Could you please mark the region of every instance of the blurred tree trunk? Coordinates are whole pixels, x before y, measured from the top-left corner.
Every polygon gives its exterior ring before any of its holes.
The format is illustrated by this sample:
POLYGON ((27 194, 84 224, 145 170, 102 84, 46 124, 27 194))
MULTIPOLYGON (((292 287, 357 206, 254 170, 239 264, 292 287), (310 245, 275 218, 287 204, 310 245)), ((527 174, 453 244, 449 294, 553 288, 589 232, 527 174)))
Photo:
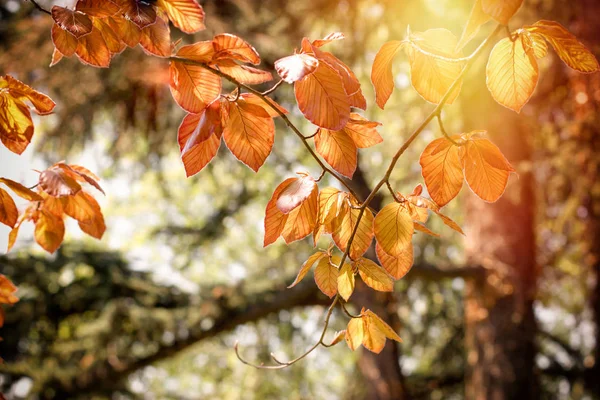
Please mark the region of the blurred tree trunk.
POLYGON ((535 204, 532 175, 524 168, 531 159, 531 132, 525 126, 523 117, 496 104, 485 88, 484 68, 480 68, 476 77, 474 73, 464 87, 464 130, 488 129, 489 137, 502 151, 519 173, 518 179, 511 177, 505 194, 497 203, 487 204, 471 193, 468 195, 466 223, 466 253, 469 264, 484 266, 487 271, 484 279, 467 281, 465 310, 466 326, 466 353, 468 368, 466 382, 466 398, 479 400, 532 399, 539 397, 537 378, 534 361, 536 350, 534 342, 536 325, 532 307, 536 290, 536 274, 534 222, 535 204))

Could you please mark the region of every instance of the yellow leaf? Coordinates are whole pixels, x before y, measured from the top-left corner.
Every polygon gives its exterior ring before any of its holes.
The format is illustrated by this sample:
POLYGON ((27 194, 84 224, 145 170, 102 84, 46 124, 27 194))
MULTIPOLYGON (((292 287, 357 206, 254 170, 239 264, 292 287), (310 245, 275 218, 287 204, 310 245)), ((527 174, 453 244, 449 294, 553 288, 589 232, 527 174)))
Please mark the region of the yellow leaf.
MULTIPOLYGON (((462 53, 454 51, 457 45, 456 37, 449 31, 445 29, 431 29, 422 33, 412 33, 410 39, 410 46, 406 47, 410 63, 412 85, 423 98, 431 103, 438 104, 459 76, 465 62, 452 60, 462 57, 462 53)), ((451 105, 459 93, 462 80, 449 97, 446 103, 451 105)))
POLYGON ((338 269, 334 266, 330 262, 329 258, 321 258, 318 263, 314 273, 315 281, 320 290, 326 295, 331 298, 336 295, 337 291, 337 287, 338 269))
POLYGON ((405 276, 410 270, 413 264, 413 248, 412 244, 406 247, 400 256, 394 257, 386 253, 381 246, 377 242, 376 249, 376 254, 382 266, 392 278, 398 280, 405 276))
POLYGON ((507 25, 511 18, 518 10, 521 6, 524 0, 482 0, 482 10, 503 25, 507 25))
POLYGON ((27 105, 20 100, 13 98, 10 93, 0 90, 0 141, 11 151, 17 154, 22 154, 31 141, 34 131, 34 126, 31 118, 31 114, 27 105))
POLYGON ((362 344, 366 348, 372 352, 379 354, 385 346, 386 341, 386 337, 384 333, 380 329, 378 325, 372 319, 365 315, 363 315, 364 333, 362 344))
POLYGON ((335 131, 319 128, 314 139, 317 152, 332 166, 334 170, 351 179, 357 166, 357 148, 351 137, 343 130, 335 131))
POLYGON ((203 10, 196 0, 158 0, 159 6, 166 11, 169 18, 177 28, 186 33, 193 33, 205 29, 204 20, 205 15, 203 10))
MULTIPOLYGON (((347 204, 343 209, 344 213, 339 215, 332 223, 333 230, 332 235, 333 240, 341 251, 346 251, 348 241, 357 223, 360 210, 354 208, 350 208, 347 204)), ((352 259, 357 259, 367 251, 371 244, 374 235, 373 228, 373 213, 367 208, 364 212, 358 226, 356 234, 353 240, 349 254, 352 259)), ((356 200, 352 199, 353 205, 356 206, 356 200)))
POLYGON ((341 330, 343 331, 336 332, 335 336, 331 343, 329 345, 330 347, 335 345, 345 339, 346 334, 346 330, 341 330))
POLYGON ((337 279, 337 283, 338 291, 342 298, 346 301, 349 299, 353 292, 355 287, 355 278, 352 266, 348 263, 345 262, 341 268, 337 279))
POLYGON ((534 91, 538 81, 539 75, 537 60, 532 49, 527 49, 523 41, 522 35, 518 35, 514 42, 509 38, 504 38, 495 45, 490 55, 486 70, 486 80, 487 86, 493 97, 498 103, 517 112, 528 102, 534 91))
POLYGON ((386 103, 391 95, 394 88, 394 81, 392 71, 392 63, 394 58, 398 51, 402 49, 406 43, 405 41, 398 41, 396 40, 385 43, 376 54, 372 68, 371 79, 373 85, 376 93, 376 102, 381 109, 384 109, 386 103))
POLYGON ((386 253, 396 257, 403 253, 402 252, 411 242, 414 229, 412 219, 406 208, 402 204, 394 202, 386 206, 379 212, 375 218, 374 225, 375 236, 378 242, 386 253))
POLYGON ((580 72, 587 73, 595 72, 599 70, 599 65, 595 56, 571 33, 559 23, 552 21, 541 20, 530 26, 525 28, 531 32, 538 33, 542 35, 553 47, 563 62, 570 67, 580 72))
POLYGON ((347 326, 345 337, 346 342, 349 348, 354 351, 362 344, 364 336, 364 323, 362 318, 352 318, 349 322, 347 326))
POLYGON ((301 282, 315 262, 319 261, 319 260, 327 255, 326 253, 321 251, 316 253, 312 254, 302 266, 296 278, 292 284, 287 288, 291 288, 295 286, 300 282, 301 282))
POLYGON ((417 231, 419 231, 434 237, 440 237, 440 235, 432 231, 425 226, 417 222, 414 222, 414 229, 417 231))
POLYGON ((380 291, 389 292, 393 291, 394 284, 392 278, 379 266, 371 260, 362 257, 355 262, 355 264, 361 277, 365 284, 375 290, 380 291))
POLYGON ((467 24, 464 29, 460 39, 456 46, 456 50, 458 51, 462 50, 467 43, 476 35, 480 27, 484 24, 490 20, 490 16, 483 11, 481 1, 483 0, 476 0, 471 10, 467 24))
POLYGON ((402 339, 398 335, 391 327, 378 316, 370 310, 366 310, 365 314, 369 321, 371 323, 377 327, 388 339, 394 340, 401 343, 402 339))

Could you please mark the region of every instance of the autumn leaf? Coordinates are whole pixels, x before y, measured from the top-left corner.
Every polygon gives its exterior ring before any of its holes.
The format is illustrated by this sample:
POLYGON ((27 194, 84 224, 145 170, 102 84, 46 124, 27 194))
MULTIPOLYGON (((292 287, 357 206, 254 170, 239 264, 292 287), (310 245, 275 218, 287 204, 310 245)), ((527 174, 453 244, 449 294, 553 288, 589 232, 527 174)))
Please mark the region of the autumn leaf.
POLYGON ((327 232, 332 234, 333 240, 341 251, 346 251, 348 242, 357 224, 356 232, 350 249, 349 254, 352 259, 358 259, 367 251, 371 244, 374 236, 373 225, 374 216, 370 209, 366 208, 359 222, 358 217, 360 210, 356 208, 359 203, 352 197, 348 195, 348 200, 353 206, 352 208, 346 203, 337 217, 331 221, 330 228, 332 230, 327 232))
POLYGON ((332 130, 339 130, 347 123, 350 117, 350 104, 348 96, 345 91, 342 79, 338 72, 326 63, 319 63, 319 65, 313 73, 305 76, 301 79, 295 82, 294 87, 295 94, 298 104, 300 110, 308 120, 321 127, 332 130))
POLYGON ((393 279, 386 273, 387 272, 371 260, 362 257, 354 262, 355 267, 357 268, 363 282, 368 286, 375 290, 380 291, 389 292, 393 291, 393 279))
MULTIPOLYGON (((106 19, 93 18, 93 23, 95 28, 100 31, 101 34, 111 55, 119 54, 127 48, 127 44, 123 42, 116 31, 109 24, 106 19)), ((169 43, 169 38, 167 38, 167 43, 169 43)))
POLYGON ((39 213, 35 222, 34 236, 37 243, 45 250, 50 253, 54 253, 60 246, 64 238, 65 228, 63 219, 43 209, 39 213))
POLYGON ((256 49, 247 42, 239 37, 231 34, 220 34, 213 38, 213 42, 214 51, 213 60, 226 59, 237 60, 246 63, 250 63, 256 65, 260 64, 260 57, 256 49))
MULTIPOLYGON (((200 66, 177 61, 172 61, 170 67, 170 87, 172 95, 176 102, 185 110, 191 113, 199 113, 211 103, 218 98, 221 92, 221 78, 215 74, 200 66)), ((186 53, 185 45, 177 54, 179 56, 186 53)))
POLYGON ((481 0, 482 11, 489 15, 493 18, 498 22, 504 25, 507 25, 512 17, 518 10, 521 6, 524 0, 481 0))
POLYGON ((158 0, 158 6, 162 8, 167 14, 169 18, 177 28, 186 33, 191 34, 205 29, 204 21, 205 15, 203 9, 196 0, 158 0))
POLYGON ((83 232, 97 239, 101 239, 106 229, 104 217, 96 200, 87 192, 81 191, 76 195, 71 197, 63 198, 67 203, 64 209, 65 213, 77 220, 80 228, 83 232), (76 207, 75 210, 70 211, 69 207, 76 207), (85 208, 85 213, 80 210, 85 208))
POLYGON ((17 291, 17 287, 4 275, 0 274, 0 304, 14 304, 20 300, 13 294, 17 291))
POLYGON ((34 192, 30 189, 17 182, 14 181, 7 178, 0 178, 0 183, 4 184, 20 197, 26 200, 31 201, 41 201, 44 199, 40 195, 34 192))
POLYGON ((81 190, 80 184, 62 168, 57 165, 55 165, 40 173, 39 182, 40 187, 48 194, 54 197, 61 197, 74 195, 81 190))
POLYGON ((465 45, 471 41, 475 36, 479 30, 481 26, 490 20, 491 16, 485 12, 482 7, 482 0, 476 0, 471 10, 468 21, 464 29, 460 39, 456 46, 456 50, 459 51, 463 49, 465 45))
POLYGON ((149 54, 161 57, 169 57, 171 53, 170 31, 168 23, 161 18, 159 16, 154 24, 144 27, 141 32, 140 41, 140 46, 149 54))
POLYGON ((275 61, 274 65, 277 72, 284 81, 290 84, 302 79, 306 76, 312 74, 317 68, 319 64, 318 60, 310 55, 306 54, 296 54, 294 55, 288 56, 275 61))
POLYGON ((383 249, 379 243, 376 244, 376 251, 377 257, 383 267, 392 278, 398 280, 405 276, 410 270, 413 264, 413 248, 412 244, 408 245, 399 256, 395 257, 388 254, 383 249))
POLYGON ((363 341, 364 335, 364 324, 362 318, 351 318, 347 326, 346 330, 345 339, 348 346, 353 351, 360 347, 363 341))
POLYGON ((376 314, 370 310, 366 310, 365 315, 368 319, 370 323, 371 323, 386 336, 386 338, 396 341, 400 343, 403 341, 394 330, 376 314))
POLYGON ((117 35, 123 43, 125 43, 128 47, 132 48, 138 45, 140 41, 142 32, 140 28, 135 24, 131 21, 125 18, 113 17, 108 17, 107 21, 109 25, 117 35))
MULTIPOLYGON (((451 32, 445 29, 431 29, 424 32, 411 32, 409 44, 405 48, 409 58, 411 74, 411 82, 416 91, 427 101, 438 104, 446 93, 461 74, 465 62, 453 60, 462 57, 462 52, 455 50, 457 46, 457 39, 451 32)), ((462 82, 461 80, 455 90, 451 93, 446 102, 451 105, 459 93, 462 82)))
MULTIPOLYGON (((580 72, 587 73, 595 72, 599 70, 599 65, 595 56, 572 34, 558 22, 542 20, 532 25, 525 27, 527 31, 541 35, 544 38, 552 45, 557 54, 563 62, 571 68, 580 72)), ((536 53, 539 59, 540 56, 536 53)))
POLYGON ((57 6, 53 6, 51 13, 53 19, 58 26, 68 32, 76 38, 78 39, 90 33, 91 33, 93 26, 91 18, 87 15, 81 12, 68 9, 68 8, 57 6))
MULTIPOLYGON (((476 136, 472 136, 466 143, 464 147, 464 153, 462 158, 465 178, 471 189, 475 194, 483 200, 489 202, 494 202, 498 200, 504 192, 507 184, 509 175, 515 171, 498 148, 492 142, 487 139, 476 136)), ((473 132, 479 135, 480 132, 473 132)))
POLYGON ((339 215, 343 215, 347 212, 349 195, 347 192, 343 192, 336 188, 328 187, 321 190, 318 197, 318 219, 313 234, 313 239, 315 247, 320 237, 324 232, 333 233, 335 230, 332 223, 339 215))
POLYGON ((111 0, 78 0, 75 7, 75 10, 87 15, 91 17, 104 18, 108 17, 113 16, 119 12, 120 6, 111 0))
POLYGON ((350 119, 343 129, 352 139, 357 148, 369 148, 384 141, 377 130, 377 126, 381 126, 381 123, 368 120, 362 116, 356 113, 350 113, 350 119))
POLYGON ((537 60, 532 49, 527 49, 523 41, 523 37, 519 34, 513 42, 510 38, 504 38, 495 45, 490 55, 486 70, 486 80, 487 86, 494 99, 500 104, 519 113, 532 95, 537 84, 539 76, 537 60))
POLYGON ((333 265, 328 257, 325 257, 320 259, 316 266, 314 275, 315 281, 319 289, 326 295, 331 298, 336 295, 337 291, 337 287, 338 269, 333 265))
POLYGON ((347 302, 354 291, 355 285, 355 278, 352 266, 349 263, 345 262, 343 266, 340 268, 339 273, 337 280, 337 289, 341 297, 347 302))
POLYGON ((308 175, 302 174, 297 178, 282 191, 277 199, 276 204, 277 207, 282 213, 287 214, 302 204, 314 191, 318 190, 315 179, 308 175))
POLYGON ((316 47, 321 47, 334 41, 341 40, 345 38, 345 35, 341 32, 334 32, 329 34, 322 39, 313 40, 312 45, 316 47))
POLYGON ((394 58, 398 51, 402 50, 406 43, 405 41, 396 41, 398 40, 385 43, 376 54, 372 68, 371 76, 371 80, 375 90, 376 96, 376 101, 379 107, 383 110, 394 88, 394 81, 392 73, 392 63, 394 58))
POLYGON ((0 89, 5 88, 12 97, 23 102, 29 101, 37 113, 41 115, 45 115, 52 112, 56 104, 52 99, 43 93, 39 92, 22 82, 9 75, 6 75, 0 79, 0 89))
POLYGON ((154 24, 157 18, 156 10, 153 5, 148 2, 136 0, 121 0, 120 3, 121 7, 120 11, 125 17, 127 19, 134 23, 140 30, 148 26, 154 24))
POLYGON ((420 164, 422 168, 422 174, 431 197, 440 208, 444 206, 448 203, 459 193, 463 183, 463 179, 462 166, 459 154, 459 147, 453 145, 450 141, 445 138, 440 138, 431 142, 424 150, 420 158, 420 164))
POLYGON ((311 255, 303 264, 296 278, 292 284, 287 287, 292 288, 302 281, 303 279, 315 263, 322 259, 322 258, 327 256, 327 253, 321 251, 311 255))
POLYGON ((18 211, 15 203, 11 196, 4 189, 0 188, 0 222, 12 228, 14 227, 17 222, 18 216, 18 211))
POLYGON ((274 143, 275 128, 273 120, 267 112, 262 107, 246 102, 242 97, 237 101, 231 102, 229 108, 229 117, 227 123, 224 127, 223 134, 224 141, 232 153, 241 161, 253 170, 257 172, 264 163, 271 151, 274 143))
POLYGON ((178 130, 178 140, 182 159, 185 169, 187 178, 194 175, 204 168, 216 155, 220 145, 222 132, 221 107, 221 102, 216 100, 198 114, 188 114, 183 120, 178 130))
POLYGON ((245 65, 239 65, 233 61, 229 60, 223 60, 218 63, 218 67, 220 71, 241 83, 253 85, 267 82, 273 80, 272 74, 269 72, 245 65))
POLYGON ((411 242, 414 229, 412 218, 408 212, 406 207, 402 204, 395 202, 385 206, 376 216, 374 222, 374 227, 375 237, 377 241, 386 252, 391 255, 397 257, 401 255, 403 251, 411 242))
POLYGON ((75 53, 81 62, 95 67, 107 68, 110 64, 112 55, 101 32, 95 27, 93 27, 92 31, 88 34, 79 38, 75 53))

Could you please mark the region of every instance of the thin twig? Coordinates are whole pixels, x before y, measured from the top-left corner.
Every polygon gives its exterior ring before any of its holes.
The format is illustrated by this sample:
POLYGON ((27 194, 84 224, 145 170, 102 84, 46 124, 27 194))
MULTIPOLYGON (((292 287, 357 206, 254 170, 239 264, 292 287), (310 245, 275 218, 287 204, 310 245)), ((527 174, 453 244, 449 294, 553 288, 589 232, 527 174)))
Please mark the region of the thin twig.
POLYGON ((453 139, 447 132, 444 127, 441 115, 441 113, 440 112, 437 116, 437 119, 439 124, 440 130, 442 133, 446 138, 448 140, 453 144, 456 146, 460 146, 460 144, 453 139))
POLYGON ((388 178, 385 183, 389 191, 396 202, 400 203, 401 201, 396 194, 391 185, 388 178))
POLYGON ((35 7, 36 8, 40 11, 45 13, 49 15, 52 15, 51 12, 47 10, 42 7, 34 0, 29 0, 35 7))
POLYGON ((349 312, 345 306, 345 303, 340 301, 340 305, 342 309, 347 316, 351 318, 361 318, 361 316, 359 315, 354 315, 349 312))
POLYGON ((37 184, 36 184, 28 188, 29 190, 33 190, 38 187, 39 183, 37 184))
POLYGON ((316 182, 320 182, 324 176, 326 172, 325 170, 322 170, 321 174, 319 176, 315 181, 316 182))
POLYGON ((284 81, 281 78, 274 86, 267 90, 263 92, 262 93, 263 96, 266 96, 275 91, 284 81))
POLYGON ((398 160, 411 144, 420 134, 431 121, 434 118, 441 113, 441 111, 451 95, 458 86, 471 65, 473 60, 486 48, 491 39, 499 33, 503 29, 504 25, 499 24, 494 30, 480 45, 471 55, 462 70, 440 101, 440 102, 422 123, 416 129, 396 153, 392 159, 384 176, 373 189, 363 203, 352 232, 347 244, 346 249, 339 264, 342 265, 348 256, 352 244, 357 232, 361 220, 367 207, 383 185, 387 182, 398 160))
POLYGON ((313 138, 319 133, 319 129, 317 129, 314 134, 312 134, 308 136, 304 136, 304 138, 308 140, 309 139, 313 138))
POLYGON ((323 329, 319 340, 304 353, 292 360, 287 362, 280 361, 271 353, 271 358, 279 365, 257 365, 249 362, 242 358, 239 352, 239 343, 235 342, 234 348, 237 358, 243 363, 258 369, 282 369, 290 366, 303 359, 321 345, 327 347, 327 344, 323 342, 323 340, 327 331, 332 313, 335 306, 338 302, 340 298, 338 293, 329 307, 326 317, 323 329))

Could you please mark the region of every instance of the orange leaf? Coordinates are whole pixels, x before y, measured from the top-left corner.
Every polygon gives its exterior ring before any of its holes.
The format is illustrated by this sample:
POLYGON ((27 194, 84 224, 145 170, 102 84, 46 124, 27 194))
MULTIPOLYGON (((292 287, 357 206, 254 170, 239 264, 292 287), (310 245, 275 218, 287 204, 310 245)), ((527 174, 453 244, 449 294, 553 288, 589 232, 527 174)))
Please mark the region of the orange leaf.
POLYGON ((45 250, 50 253, 54 253, 60 246, 64 238, 65 229, 63 220, 55 215, 43 209, 39 213, 36 221, 35 222, 35 227, 34 236, 37 243, 45 250))
POLYGON ((394 340, 398 342, 402 342, 402 340, 392 328, 378 316, 370 310, 367 310, 365 313, 366 318, 368 318, 369 322, 373 324, 388 338, 394 340))
POLYGON ((109 25, 117 35, 128 47, 132 48, 138 45, 140 41, 141 37, 141 29, 131 21, 125 18, 117 17, 111 17, 107 19, 109 25))
POLYGON ((362 344, 364 336, 364 325, 363 318, 351 318, 347 326, 345 337, 346 342, 349 348, 354 351, 362 344))
POLYGON ((168 23, 161 18, 157 18, 155 23, 142 29, 140 40, 140 44, 145 51, 149 54, 161 57, 169 57, 171 53, 170 31, 168 23))
POLYGON ((377 257, 383 267, 391 277, 397 280, 405 276, 410 270, 414 262, 413 255, 413 248, 412 244, 406 247, 399 256, 395 257, 390 255, 385 252, 379 243, 376 244, 376 251, 377 257))
POLYGON ((53 24, 51 31, 52 40, 54 45, 59 52, 63 55, 67 57, 71 56, 75 53, 77 46, 77 38, 69 33, 69 32, 63 29, 57 24, 53 24))
POLYGON ((0 183, 4 184, 8 187, 16 194, 20 197, 26 200, 33 201, 43 201, 42 197, 28 188, 19 183, 9 179, 5 178, 0 178, 0 183))
POLYGON ((202 7, 198 4, 196 0, 158 0, 158 6, 165 10, 169 18, 177 28, 186 33, 194 33, 205 29, 204 21, 205 15, 202 7))
POLYGON ((521 6, 524 0, 482 0, 481 6, 483 11, 490 16, 503 25, 507 25, 511 18, 518 10, 521 6))
POLYGON ((424 150, 420 158, 420 164, 422 168, 422 174, 431 197, 441 208, 452 200, 459 192, 463 183, 462 167, 459 155, 459 148, 443 137, 431 142, 424 150))
POLYGON ((376 128, 382 123, 370 121, 360 115, 355 113, 350 113, 350 119, 343 130, 351 137, 357 148, 368 148, 382 142, 383 140, 376 128))
POLYGON ((311 194, 300 206, 296 208, 287 215, 287 219, 281 235, 288 244, 294 241, 302 239, 312 233, 316 225, 317 219, 317 210, 318 190, 316 186, 315 187, 311 194))
POLYGON ((100 31, 95 27, 93 27, 92 32, 78 39, 78 44, 76 50, 76 54, 81 62, 96 67, 101 67, 105 68, 109 66, 111 59, 111 53, 100 31))
MULTIPOLYGON (((351 208, 346 204, 336 219, 332 221, 332 238, 341 251, 346 251, 348 241, 357 223, 360 210, 355 208, 351 208)), ((357 259, 367 251, 371 244, 374 236, 373 227, 373 213, 367 208, 364 212, 358 226, 356 234, 353 240, 349 254, 352 259, 357 259)), ((357 203, 355 199, 350 199, 356 208, 357 203)))
POLYGON ((405 248, 411 244, 412 237, 414 230, 413 221, 405 206, 402 204, 394 202, 385 206, 376 216, 374 222, 374 229, 376 240, 387 253, 395 257, 399 257, 403 252, 405 248))
POLYGON ((499 149, 487 139, 477 138, 471 138, 464 146, 463 162, 464 176, 472 191, 483 200, 489 202, 494 202, 498 200, 504 192, 507 184, 510 173, 514 171, 512 167, 504 157, 499 149))
POLYGON ((305 175, 297 178, 282 191, 277 199, 276 204, 277 207, 282 213, 287 214, 302 204, 313 192, 318 190, 315 180, 311 176, 305 175))
POLYGON ((170 87, 172 95, 176 102, 185 110, 191 113, 199 113, 209 104, 219 97, 221 90, 221 78, 202 67, 181 62, 172 61, 170 68, 170 87))
POLYGON ((63 56, 60 51, 59 51, 55 48, 54 48, 51 62, 49 66, 52 67, 62 60, 63 56))
POLYGON ((435 213, 442 219, 443 223, 452 229, 462 234, 462 235, 466 235, 465 234, 460 226, 454 221, 445 215, 439 212, 435 213))
POLYGON ((337 280, 337 289, 341 297, 346 301, 348 301, 354 291, 355 285, 355 278, 352 266, 349 263, 345 262, 343 266, 341 266, 337 280))
POLYGON ((63 29, 67 31, 75 37, 79 38, 90 33, 93 26, 91 18, 81 12, 75 11, 59 6, 53 6, 51 12, 53 20, 63 29))
POLYGON ((264 222, 264 228, 265 232, 264 237, 264 247, 265 247, 276 241, 283 231, 288 217, 288 215, 284 214, 277 208, 276 203, 279 196, 286 188, 296 180, 296 178, 288 178, 276 188, 270 200, 267 204, 264 222))
POLYGON ((270 72, 244 65, 239 65, 230 60, 223 60, 218 63, 219 70, 229 76, 237 80, 238 82, 251 85, 264 83, 272 80, 273 78, 270 72))
MULTIPOLYGON (((421 33, 417 32, 410 34, 410 46, 406 47, 409 57, 411 73, 411 82, 416 91, 427 101, 437 105, 459 76, 463 68, 464 62, 453 61, 452 59, 459 58, 463 55, 456 51, 457 39, 451 32, 445 29, 431 29, 421 33)), ((462 80, 445 102, 451 105, 459 93, 462 84, 462 80)))
POLYGON ((376 54, 372 68, 371 78, 376 94, 376 102, 381 109, 384 109, 386 103, 391 95, 394 88, 394 82, 392 72, 392 62, 397 52, 403 48, 405 44, 405 41, 391 41, 384 44, 376 54))
POLYGON ((306 54, 296 54, 282 58, 276 61, 274 65, 277 72, 284 81, 290 84, 300 80, 306 76, 312 74, 317 68, 319 64, 318 60, 310 55, 306 54))
POLYGON ((510 38, 504 38, 495 45, 490 55, 486 70, 486 80, 487 86, 494 99, 500 104, 517 112, 528 102, 534 91, 538 81, 539 76, 537 60, 532 49, 526 48, 522 35, 518 35, 517 39, 513 42, 510 38))
POLYGON ((82 189, 78 182, 59 166, 54 166, 47 169, 40 174, 39 183, 40 187, 48 194, 54 197, 61 197, 74 195, 82 189))
POLYGON ((255 105, 260 107, 264 109, 267 114, 271 117, 278 117, 282 114, 287 114, 288 112, 286 109, 274 101, 273 99, 266 97, 265 98, 273 107, 267 105, 263 99, 252 93, 244 93, 239 96, 247 103, 255 105), (276 108, 279 112, 275 111, 276 108))
POLYGON ((87 16, 102 18, 109 17, 115 15, 120 9, 119 5, 118 5, 111 0, 78 0, 75 9, 80 12, 89 15, 87 16))
POLYGON ((99 205, 93 197, 88 193, 81 191, 76 196, 67 198, 70 206, 71 206, 74 198, 78 198, 77 205, 78 210, 73 213, 73 215, 69 214, 68 207, 65 207, 65 213, 78 220, 78 224, 81 230, 91 236, 97 239, 101 239, 106 229, 104 218, 99 205), (81 211, 82 207, 86 209, 86 213, 81 211), (79 218, 75 217, 76 214, 79 218))
POLYGON ((22 154, 31 141, 34 132, 34 128, 29 109, 23 102, 12 97, 9 92, 0 90, 0 141, 11 151, 17 154, 22 154))
POLYGON ((51 113, 55 106, 55 104, 50 97, 35 90, 29 86, 9 75, 6 75, 0 79, 0 88, 7 88, 11 96, 16 99, 23 101, 27 100, 31 102, 37 113, 42 115, 51 113))
POLYGON ((357 267, 362 280, 368 286, 375 290, 380 291, 389 292, 393 291, 394 282, 390 276, 386 272, 386 271, 371 260, 362 257, 355 261, 355 266, 357 267))
POLYGON ((231 59, 253 64, 256 65, 260 64, 260 57, 257 51, 249 43, 234 35, 225 33, 225 34, 216 35, 213 39, 213 43, 215 54, 213 58, 214 60, 223 59, 231 59))
POLYGON ((482 0, 476 0, 471 10, 467 24, 464 29, 460 39, 456 46, 456 50, 458 51, 462 50, 465 45, 472 39, 473 39, 479 30, 481 26, 490 20, 490 15, 484 12, 482 6, 482 0))
POLYGON ((263 108, 247 102, 241 98, 236 102, 230 103, 229 119, 223 133, 224 141, 232 153, 241 161, 256 172, 264 163, 271 151, 274 142, 275 128, 273 120, 263 108))
POLYGON ((341 32, 334 32, 330 34, 329 34, 322 39, 313 40, 312 45, 316 47, 321 47, 333 41, 341 40, 345 38, 345 35, 341 32))
POLYGON ((121 12, 125 17, 136 25, 140 30, 147 26, 154 24, 157 18, 156 9, 148 2, 133 0, 121 0, 121 12))
POLYGON ((17 291, 17 287, 4 275, 0 274, 0 303, 7 304, 14 304, 20 300, 13 294, 17 291))
POLYGON ((121 40, 118 34, 109 24, 105 19, 94 18, 93 21, 95 28, 99 30, 105 42, 108 49, 111 54, 116 54, 120 53, 127 47, 125 43, 121 40))
POLYGON ((66 173, 74 179, 79 182, 86 182, 93 186, 102 193, 106 194, 98 182, 100 179, 94 174, 86 168, 78 165, 68 165, 63 163, 59 163, 55 165, 59 165, 66 173))
POLYGON ((337 286, 338 270, 330 261, 328 257, 320 259, 316 267, 314 275, 315 281, 319 289, 326 295, 331 298, 336 295, 337 291, 337 286))
POLYGON ((319 207, 317 224, 313 233, 313 239, 315 247, 321 235, 325 231, 332 233, 336 230, 331 226, 333 221, 341 214, 346 214, 348 206, 346 202, 349 193, 340 191, 339 189, 328 187, 320 191, 318 199, 318 207, 319 207))
POLYGON ((587 73, 595 72, 599 70, 599 65, 595 56, 571 33, 559 23, 552 21, 541 20, 532 25, 524 28, 530 31, 541 34, 553 47, 557 54, 566 65, 580 72, 587 73))
POLYGON ((350 103, 344 87, 342 79, 337 71, 331 67, 326 63, 320 63, 316 70, 311 74, 306 76, 294 84, 295 95, 298 103, 298 107, 308 120, 321 127, 332 130, 339 130, 346 124, 350 116, 350 103))
POLYGON ((336 131, 319 128, 317 134, 314 138, 316 150, 337 172, 351 179, 357 167, 357 147, 352 139, 344 130, 336 131))
POLYGON ((382 351, 385 346, 386 341, 386 337, 385 333, 381 331, 378 324, 371 318, 365 315, 362 317, 364 329, 364 335, 362 343, 364 347, 370 351, 378 354, 382 351))
POLYGON ((295 286, 300 282, 301 282, 308 272, 313 265, 321 259, 327 255, 327 253, 321 251, 316 253, 312 254, 302 266, 296 278, 292 284, 287 288, 291 288, 295 286))
POLYGON ((183 46, 177 51, 176 56, 200 62, 207 63, 212 60, 215 51, 212 41, 202 41, 189 45, 183 46))
POLYGON ((19 214, 15 203, 11 196, 4 189, 0 188, 0 222, 14 229, 14 227, 17 221, 19 214))

